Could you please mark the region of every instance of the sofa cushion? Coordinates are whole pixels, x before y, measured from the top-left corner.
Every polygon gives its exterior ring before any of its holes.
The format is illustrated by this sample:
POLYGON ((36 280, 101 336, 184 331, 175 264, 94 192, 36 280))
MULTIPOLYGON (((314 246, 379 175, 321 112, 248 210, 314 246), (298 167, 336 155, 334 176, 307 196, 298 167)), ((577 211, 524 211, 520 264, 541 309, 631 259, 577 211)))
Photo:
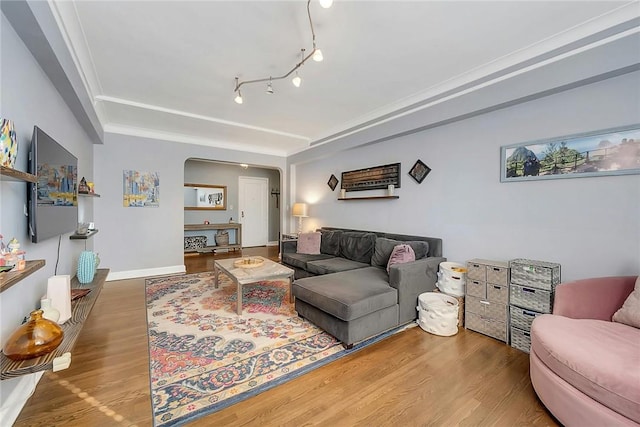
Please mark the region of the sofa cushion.
POLYGON ((627 298, 621 308, 614 313, 612 320, 615 322, 622 323, 636 328, 640 328, 640 276, 637 277, 635 284, 635 288, 627 298))
POLYGON ((307 262, 312 261, 334 258, 332 256, 324 254, 309 254, 287 253, 282 253, 282 262, 289 265, 305 270, 307 269, 307 262))
POLYGON ((370 264, 372 255, 374 251, 376 236, 374 233, 360 232, 343 232, 340 241, 340 256, 355 261, 370 264))
POLYGON ((386 267, 387 272, 389 272, 392 265, 405 263, 415 261, 416 258, 413 250, 410 245, 404 244, 400 244, 395 247, 390 255, 388 263, 386 267))
POLYGON ((533 322, 531 332, 532 350, 551 371, 581 392, 622 415, 640 424, 640 346, 640 330, 619 323, 590 319, 576 319, 555 315, 545 314, 537 317, 533 322))
POLYGON ((297 248, 296 252, 302 254, 320 254, 321 233, 317 232, 313 232, 309 233, 299 233, 297 243, 297 248))
POLYGON ((410 245, 414 252, 416 260, 424 258, 428 256, 429 248, 428 242, 424 241, 403 241, 380 237, 376 239, 374 253, 371 260, 371 265, 381 267, 386 267, 394 247, 400 244, 406 244, 410 245))
POLYGON ((370 266, 367 264, 354 261, 339 257, 336 257, 327 259, 307 262, 307 271, 317 275, 328 274, 357 269, 370 266))
POLYGON ((321 244, 320 251, 321 253, 335 256, 339 256, 340 252, 340 241, 342 234, 342 230, 327 230, 321 229, 321 244))
POLYGON ((397 304, 397 290, 389 286, 387 273, 382 269, 375 267, 367 267, 361 269, 346 271, 337 273, 296 280, 292 286, 293 295, 305 302, 344 321, 349 321, 397 304))

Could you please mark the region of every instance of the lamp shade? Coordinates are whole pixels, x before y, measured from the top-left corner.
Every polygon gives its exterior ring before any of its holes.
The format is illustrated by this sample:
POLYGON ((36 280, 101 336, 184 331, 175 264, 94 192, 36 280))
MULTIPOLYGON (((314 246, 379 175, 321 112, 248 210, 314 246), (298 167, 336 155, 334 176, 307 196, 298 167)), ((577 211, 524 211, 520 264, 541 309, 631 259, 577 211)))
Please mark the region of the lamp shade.
POLYGON ((292 215, 298 217, 306 217, 308 216, 307 211, 307 204, 305 203, 295 203, 293 206, 292 211, 292 215))

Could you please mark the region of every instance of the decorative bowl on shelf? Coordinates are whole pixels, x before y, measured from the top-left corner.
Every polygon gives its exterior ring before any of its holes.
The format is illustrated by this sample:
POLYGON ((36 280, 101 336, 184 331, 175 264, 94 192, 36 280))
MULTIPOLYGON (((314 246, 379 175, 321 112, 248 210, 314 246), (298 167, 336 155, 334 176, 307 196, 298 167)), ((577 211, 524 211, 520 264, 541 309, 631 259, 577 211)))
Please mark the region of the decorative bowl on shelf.
POLYGON ((235 261, 234 262, 234 267, 239 268, 246 268, 244 269, 252 268, 256 268, 262 266, 264 263, 264 259, 260 258, 242 258, 235 261))

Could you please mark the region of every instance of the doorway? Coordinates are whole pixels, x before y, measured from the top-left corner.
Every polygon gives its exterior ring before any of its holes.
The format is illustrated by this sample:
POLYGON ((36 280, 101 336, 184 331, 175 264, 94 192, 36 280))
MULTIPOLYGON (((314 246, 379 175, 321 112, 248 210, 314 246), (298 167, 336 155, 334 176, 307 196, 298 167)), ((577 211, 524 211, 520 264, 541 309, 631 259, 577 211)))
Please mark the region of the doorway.
POLYGON ((239 221, 242 225, 243 247, 266 246, 268 242, 269 216, 269 180, 266 178, 239 176, 239 198, 238 203, 239 221))

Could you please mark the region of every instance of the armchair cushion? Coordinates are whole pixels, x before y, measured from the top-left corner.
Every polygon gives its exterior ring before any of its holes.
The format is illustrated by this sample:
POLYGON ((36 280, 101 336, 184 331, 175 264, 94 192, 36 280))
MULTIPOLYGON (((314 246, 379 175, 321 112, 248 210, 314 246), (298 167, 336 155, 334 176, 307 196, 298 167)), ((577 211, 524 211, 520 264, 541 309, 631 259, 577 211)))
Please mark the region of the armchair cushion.
POLYGON ((532 352, 553 372, 576 389, 603 405, 640 424, 640 369, 640 331, 634 328, 604 320, 585 319, 574 319, 556 315, 544 314, 533 320, 531 332, 532 352))
POLYGON ((635 285, 635 289, 625 301, 623 305, 613 316, 612 321, 622 323, 636 328, 640 328, 640 276, 637 277, 635 285))

